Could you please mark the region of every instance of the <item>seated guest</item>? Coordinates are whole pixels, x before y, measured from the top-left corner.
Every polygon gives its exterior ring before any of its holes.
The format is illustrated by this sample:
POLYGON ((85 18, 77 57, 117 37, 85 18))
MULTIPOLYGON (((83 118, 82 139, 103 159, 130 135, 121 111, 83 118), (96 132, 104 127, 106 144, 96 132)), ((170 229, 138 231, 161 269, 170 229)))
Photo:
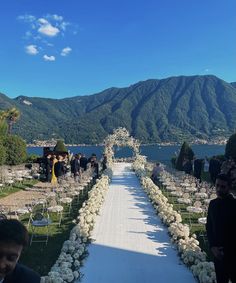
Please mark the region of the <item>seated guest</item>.
POLYGON ((29 236, 27 230, 23 224, 19 221, 14 219, 2 219, 0 222, 0 283, 40 283, 40 277, 37 273, 25 266, 18 263, 21 253, 23 249, 28 243, 29 236))
POLYGON ((155 184, 158 182, 160 175, 160 174, 163 170, 163 168, 160 163, 156 163, 153 169, 152 173, 151 178, 155 184))

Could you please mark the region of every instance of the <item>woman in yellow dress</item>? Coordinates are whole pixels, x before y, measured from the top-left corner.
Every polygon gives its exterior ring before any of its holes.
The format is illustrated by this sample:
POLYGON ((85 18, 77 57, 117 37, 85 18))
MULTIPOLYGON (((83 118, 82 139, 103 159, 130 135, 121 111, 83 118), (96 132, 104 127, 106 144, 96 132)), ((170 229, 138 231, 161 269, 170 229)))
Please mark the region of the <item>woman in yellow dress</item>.
POLYGON ((56 185, 57 183, 57 178, 55 174, 55 170, 54 170, 56 162, 58 162, 58 161, 55 155, 53 157, 52 167, 52 171, 51 184, 56 185))

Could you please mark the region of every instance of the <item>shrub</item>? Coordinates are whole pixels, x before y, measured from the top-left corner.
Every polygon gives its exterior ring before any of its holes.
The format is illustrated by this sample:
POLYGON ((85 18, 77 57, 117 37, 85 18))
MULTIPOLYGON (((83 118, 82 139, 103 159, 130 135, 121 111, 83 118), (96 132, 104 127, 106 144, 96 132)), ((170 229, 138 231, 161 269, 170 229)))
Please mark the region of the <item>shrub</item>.
POLYGON ((176 169, 178 170, 182 170, 183 168, 182 169, 183 160, 186 158, 190 160, 192 160, 194 155, 194 153, 190 146, 189 146, 185 141, 182 145, 181 149, 176 161, 176 169))
POLYGON ((27 155, 27 157, 25 161, 29 163, 32 163, 37 162, 37 161, 40 156, 36 154, 31 154, 27 155))
POLYGON ((230 158, 230 157, 234 159, 235 161, 236 159, 236 132, 235 134, 231 135, 228 141, 227 142, 225 149, 225 154, 226 158, 230 158))
POLYGON ((8 135, 4 137, 2 137, 2 141, 4 146, 6 149, 6 164, 9 165, 16 165, 25 162, 26 158, 27 158, 26 145, 25 141, 20 137, 16 135, 8 135))
POLYGON ((54 151, 57 152, 68 152, 68 151, 64 144, 63 140, 58 140, 56 146, 54 147, 54 151))
POLYGON ((6 149, 3 144, 1 140, 0 142, 0 165, 1 165, 5 164, 6 158, 6 149))

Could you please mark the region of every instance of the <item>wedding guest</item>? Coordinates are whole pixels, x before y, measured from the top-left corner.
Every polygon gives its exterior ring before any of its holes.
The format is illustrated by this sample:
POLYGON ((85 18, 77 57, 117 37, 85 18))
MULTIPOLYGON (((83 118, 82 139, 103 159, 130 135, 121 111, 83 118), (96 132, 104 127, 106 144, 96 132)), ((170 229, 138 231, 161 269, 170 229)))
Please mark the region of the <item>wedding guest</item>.
POLYGON ((151 177, 152 181, 156 184, 159 180, 160 174, 163 170, 163 168, 159 162, 157 162, 154 167, 152 173, 151 177))
POLYGON ((65 175, 66 171, 64 159, 62 155, 59 155, 57 159, 58 159, 58 162, 55 163, 54 168, 55 175, 57 179, 58 183, 62 183, 61 182, 65 175))
POLYGON ((220 174, 216 177, 216 181, 215 183, 217 198, 212 200, 209 205, 208 211, 206 228, 209 245, 214 258, 215 270, 216 271, 217 283, 228 283, 230 279, 232 283, 236 283, 236 267, 235 269, 236 258, 236 200, 230 193, 231 184, 228 176, 224 174, 220 174))
POLYGON ((201 181, 201 175, 203 164, 203 160, 198 158, 194 157, 193 162, 193 173, 194 177, 195 177, 201 181))
POLYGON ((40 283, 40 277, 37 273, 25 266, 18 263, 23 248, 27 246, 29 237, 28 232, 24 225, 20 221, 13 219, 4 219, 0 221, 0 282, 5 283, 40 283))
POLYGON ((186 158, 185 158, 183 162, 183 163, 182 167, 184 172, 187 174, 191 174, 192 172, 192 165, 191 160, 190 160, 186 158))
POLYGON ((102 169, 103 171, 107 169, 107 157, 104 153, 103 156, 101 163, 102 165, 102 169))
POLYGON ((80 166, 83 171, 86 171, 87 167, 88 160, 85 155, 86 154, 81 154, 80 162, 80 166))
POLYGON ((72 160, 71 167, 71 172, 73 175, 75 180, 78 179, 78 178, 80 174, 80 155, 78 154, 76 154, 74 159, 72 160))
POLYGON ((49 182, 51 181, 51 177, 52 163, 52 155, 50 154, 48 154, 45 159, 44 162, 45 169, 46 181, 49 182))
POLYGON ((211 179, 211 180, 215 185, 216 178, 219 173, 220 173, 221 169, 221 164, 217 157, 215 156, 213 156, 210 161, 209 164, 209 171, 211 179))
POLYGON ((52 160, 52 170, 51 179, 51 183, 52 185, 56 185, 57 183, 57 178, 55 174, 55 165, 58 161, 57 157, 55 156, 57 155, 53 155, 52 160))

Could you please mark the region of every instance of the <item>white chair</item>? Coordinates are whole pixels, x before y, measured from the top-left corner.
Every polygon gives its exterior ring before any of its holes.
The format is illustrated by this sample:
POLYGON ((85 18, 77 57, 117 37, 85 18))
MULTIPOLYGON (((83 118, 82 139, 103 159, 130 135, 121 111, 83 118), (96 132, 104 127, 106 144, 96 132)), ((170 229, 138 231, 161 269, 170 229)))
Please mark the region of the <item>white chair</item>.
POLYGON ((29 225, 31 229, 31 236, 30 245, 34 242, 43 242, 47 245, 49 237, 49 227, 51 223, 48 213, 44 214, 38 212, 34 214, 32 213, 30 216, 30 221, 29 225))

